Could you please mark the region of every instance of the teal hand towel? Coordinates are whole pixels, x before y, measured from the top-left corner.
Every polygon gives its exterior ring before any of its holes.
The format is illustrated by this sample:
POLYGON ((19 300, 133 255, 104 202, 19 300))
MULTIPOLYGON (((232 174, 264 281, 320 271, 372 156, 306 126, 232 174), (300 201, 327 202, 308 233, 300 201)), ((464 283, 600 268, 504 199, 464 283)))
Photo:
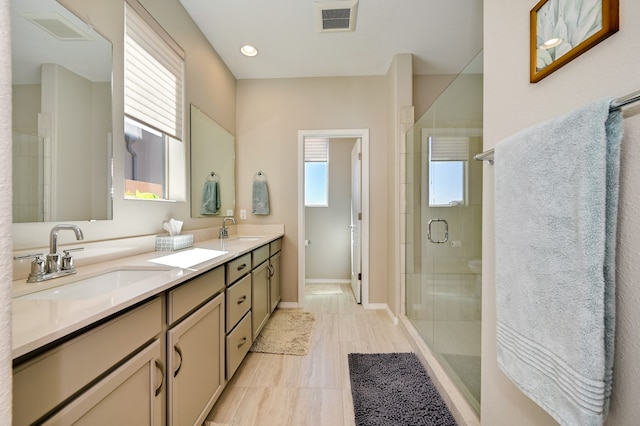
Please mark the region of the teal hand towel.
POLYGON ((562 425, 602 425, 607 415, 611 390, 615 329, 615 252, 620 150, 623 123, 620 111, 609 113, 610 100, 602 100, 560 117, 524 130, 497 144, 495 150, 496 308, 497 357, 500 368, 524 393, 549 413, 562 425))
POLYGON ((257 180, 253 182, 252 191, 253 189, 252 200, 252 213, 258 215, 268 215, 270 210, 269 207, 269 199, 267 183, 266 181, 257 180))
POLYGON ((220 207, 221 207, 219 181, 206 180, 204 185, 202 198, 201 209, 201 214, 206 215, 218 215, 220 207))

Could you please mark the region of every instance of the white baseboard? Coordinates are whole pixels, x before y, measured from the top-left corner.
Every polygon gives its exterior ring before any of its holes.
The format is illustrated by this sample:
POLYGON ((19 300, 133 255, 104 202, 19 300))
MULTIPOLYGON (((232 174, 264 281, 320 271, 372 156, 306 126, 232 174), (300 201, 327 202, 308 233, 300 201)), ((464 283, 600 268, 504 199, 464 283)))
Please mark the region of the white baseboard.
POLYGON ((305 284, 312 284, 310 285, 317 284, 350 284, 352 280, 346 279, 305 279, 305 284))
POLYGON ((388 309, 388 308, 387 304, 383 303, 370 303, 363 307, 365 307, 365 309, 378 310, 383 310, 388 309))
POLYGON ((299 304, 296 302, 281 302, 278 304, 278 308, 283 309, 294 309, 299 308, 299 304))

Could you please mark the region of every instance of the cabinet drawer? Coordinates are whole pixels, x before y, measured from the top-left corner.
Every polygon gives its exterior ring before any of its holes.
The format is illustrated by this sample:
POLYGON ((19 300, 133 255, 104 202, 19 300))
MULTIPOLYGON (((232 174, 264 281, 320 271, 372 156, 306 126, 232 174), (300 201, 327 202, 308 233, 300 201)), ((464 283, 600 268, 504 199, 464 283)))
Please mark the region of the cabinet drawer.
POLYGON ((252 342, 251 319, 251 312, 249 312, 227 336, 226 341, 227 367, 227 381, 231 378, 251 347, 252 342))
POLYGON ((251 253, 248 253, 230 262, 226 265, 227 269, 227 285, 229 285, 236 281, 239 278, 251 271, 252 266, 251 261, 251 253))
POLYGON ((162 326, 162 306, 160 297, 155 299, 139 307, 121 315, 62 344, 14 368, 13 373, 13 415, 14 425, 30 424, 42 416, 124 359, 131 353, 160 333, 162 326))
POLYGON ((281 251, 282 245, 282 238, 276 239, 278 240, 273 241, 269 244, 270 248, 270 255, 273 255, 278 252, 281 251))
POLYGON ((265 244, 265 245, 256 249, 252 251, 253 259, 253 267, 255 268, 268 259, 269 255, 269 244, 265 244))
POLYGON ((168 317, 169 325, 183 317, 200 305, 225 288, 224 267, 219 267, 213 270, 191 280, 168 293, 168 317))
POLYGON ((251 276, 248 275, 227 289, 226 294, 227 292, 226 300, 227 304, 226 315, 226 329, 229 330, 233 329, 236 323, 250 310, 252 301, 251 280, 251 276))

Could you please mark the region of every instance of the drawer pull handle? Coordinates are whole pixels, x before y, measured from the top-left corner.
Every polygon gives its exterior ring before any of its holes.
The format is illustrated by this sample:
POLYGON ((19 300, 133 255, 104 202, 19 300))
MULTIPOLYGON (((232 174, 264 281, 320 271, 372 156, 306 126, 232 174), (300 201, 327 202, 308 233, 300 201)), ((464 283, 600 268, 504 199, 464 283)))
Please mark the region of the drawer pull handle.
POLYGON ((182 352, 178 345, 174 345, 174 349, 180 358, 180 362, 177 368, 174 373, 174 377, 176 377, 179 372, 181 368, 183 359, 182 356, 182 352))
POLYGON ((237 304, 239 305, 246 301, 248 296, 244 295, 239 298, 238 297, 237 304))
POLYGON ((237 271, 240 271, 247 267, 247 264, 245 263, 237 267, 237 271))
POLYGON ((244 338, 240 339, 240 342, 237 347, 239 348, 244 345, 247 341, 247 338, 246 337, 242 337, 244 338))
POLYGON ((160 374, 160 383, 158 387, 156 388, 155 393, 156 398, 160 393, 164 383, 164 369, 162 364, 160 360, 155 360, 155 365, 158 370, 159 370, 160 374))
POLYGON ((268 265, 269 273, 269 278, 272 278, 274 276, 275 270, 274 266, 271 264, 268 265))

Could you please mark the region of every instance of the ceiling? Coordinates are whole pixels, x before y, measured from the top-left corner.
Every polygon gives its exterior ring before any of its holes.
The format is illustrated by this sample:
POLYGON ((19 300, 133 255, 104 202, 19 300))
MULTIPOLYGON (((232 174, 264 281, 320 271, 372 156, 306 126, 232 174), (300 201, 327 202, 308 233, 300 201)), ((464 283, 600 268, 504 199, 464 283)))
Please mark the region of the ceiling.
POLYGON ((458 74, 482 48, 482 0, 362 0, 358 3, 355 31, 321 32, 316 31, 316 12, 313 0, 179 0, 237 79, 289 78, 337 76, 374 76, 387 74, 394 55, 401 53, 413 54, 413 74, 458 74), (239 48, 246 44, 253 44, 260 53, 252 58, 242 56, 239 48))

